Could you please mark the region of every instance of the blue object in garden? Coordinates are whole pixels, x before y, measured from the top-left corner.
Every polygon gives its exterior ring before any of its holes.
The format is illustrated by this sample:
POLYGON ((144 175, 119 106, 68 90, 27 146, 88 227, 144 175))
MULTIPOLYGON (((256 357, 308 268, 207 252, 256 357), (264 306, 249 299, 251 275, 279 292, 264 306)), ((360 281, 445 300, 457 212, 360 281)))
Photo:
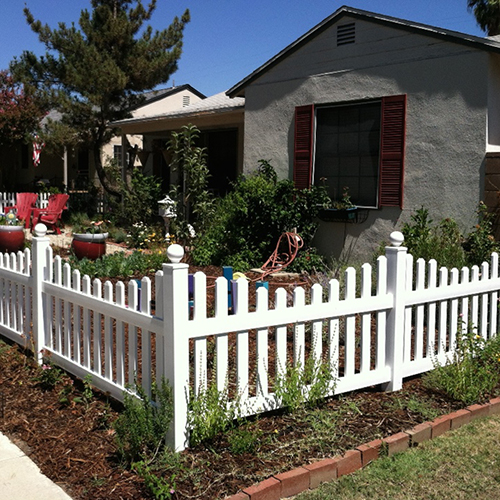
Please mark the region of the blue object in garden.
POLYGON ((190 309, 194 307, 194 275, 189 273, 188 278, 188 293, 189 307, 190 309))
POLYGON ((136 281, 138 288, 138 296, 137 311, 141 312, 141 302, 142 288, 142 284, 141 280, 137 279, 134 281, 136 281))
POLYGON ((233 303, 233 295, 232 291, 231 282, 233 279, 233 268, 230 266, 224 266, 222 267, 223 271, 223 277, 227 279, 228 285, 228 309, 232 311, 233 303))
POLYGON ((269 290, 269 282, 265 281, 256 281, 256 290, 262 287, 267 288, 265 289, 269 290))

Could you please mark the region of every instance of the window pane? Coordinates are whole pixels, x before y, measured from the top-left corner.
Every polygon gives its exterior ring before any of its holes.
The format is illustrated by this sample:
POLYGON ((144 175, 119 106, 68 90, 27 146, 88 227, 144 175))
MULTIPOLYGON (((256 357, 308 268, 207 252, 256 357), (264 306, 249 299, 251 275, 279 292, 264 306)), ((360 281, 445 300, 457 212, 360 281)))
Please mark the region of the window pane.
POLYGON ((374 103, 318 108, 316 115, 317 124, 316 131, 315 165, 314 178, 315 185, 326 181, 330 196, 335 199, 341 199, 343 188, 347 186, 353 203, 363 206, 376 206, 377 199, 380 141, 380 134, 381 106, 379 101, 374 103))

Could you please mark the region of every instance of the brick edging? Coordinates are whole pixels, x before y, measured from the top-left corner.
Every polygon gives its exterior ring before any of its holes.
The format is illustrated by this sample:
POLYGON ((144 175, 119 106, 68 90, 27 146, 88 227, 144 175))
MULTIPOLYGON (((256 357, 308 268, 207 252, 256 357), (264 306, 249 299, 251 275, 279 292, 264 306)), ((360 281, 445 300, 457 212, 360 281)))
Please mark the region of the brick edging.
POLYGON ((450 430, 454 430, 478 418, 500 414, 500 396, 483 405, 475 404, 447 415, 438 417, 432 421, 419 424, 409 430, 403 431, 382 439, 377 439, 359 446, 355 449, 346 451, 344 455, 325 459, 285 472, 278 474, 256 484, 244 489, 236 494, 226 498, 226 500, 277 500, 296 495, 306 490, 315 488, 324 482, 333 480, 362 468, 378 458, 383 447, 389 456, 418 445, 423 442, 437 437, 450 430))

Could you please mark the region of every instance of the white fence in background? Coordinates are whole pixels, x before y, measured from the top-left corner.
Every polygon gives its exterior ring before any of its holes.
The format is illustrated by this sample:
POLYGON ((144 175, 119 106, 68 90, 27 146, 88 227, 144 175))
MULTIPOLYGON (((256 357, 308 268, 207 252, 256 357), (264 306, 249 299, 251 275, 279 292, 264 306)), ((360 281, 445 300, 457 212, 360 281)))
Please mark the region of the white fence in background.
POLYGON ((215 301, 207 301, 207 277, 201 272, 193 276, 192 307, 189 301, 188 265, 179 263, 165 264, 152 281, 144 277, 139 288, 135 279, 128 284, 92 281, 55 257, 43 232, 35 232, 31 252, 0 256, 0 334, 34 350, 40 362, 43 350, 53 363, 81 378, 91 374, 93 385, 121 400, 125 386, 139 382, 149 393, 153 379, 167 378, 173 389, 175 415, 169 441, 178 451, 187 445, 188 393, 200 394, 209 384, 216 384, 219 390, 229 389, 230 398, 238 398, 247 415, 278 407, 280 403, 273 391, 275 377, 283 374, 287 363, 302 367, 308 358, 328 363, 337 382, 332 392, 340 393, 380 384, 388 390, 400 390, 404 378, 432 369, 435 361, 445 362, 453 350, 457 331, 470 325, 486 340, 498 332, 498 301, 500 286, 498 255, 493 254, 489 263, 463 270, 437 270, 435 262, 414 261, 404 247, 398 246, 397 232, 391 236, 393 243, 378 260, 376 268, 364 263, 359 277, 353 268, 347 269, 344 281, 330 280, 325 287, 315 283, 309 292, 298 286, 291 293, 279 287, 271 298, 264 287, 257 289, 255 304, 249 304, 249 282, 239 279, 236 284, 232 310, 228 310, 228 285, 225 278, 217 278, 214 291, 215 301))
MULTIPOLYGON (((14 206, 16 203, 17 193, 13 192, 0 192, 0 213, 4 213, 6 207, 14 206)), ((50 195, 49 193, 38 193, 38 198, 36 204, 36 208, 46 208, 48 204, 48 199, 50 195)))

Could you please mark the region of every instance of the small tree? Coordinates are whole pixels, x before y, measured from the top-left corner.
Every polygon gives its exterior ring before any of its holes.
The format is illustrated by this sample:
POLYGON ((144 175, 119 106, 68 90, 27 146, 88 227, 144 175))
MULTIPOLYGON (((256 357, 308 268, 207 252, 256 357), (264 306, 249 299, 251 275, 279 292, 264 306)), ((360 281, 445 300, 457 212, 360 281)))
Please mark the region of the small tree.
POLYGON ((42 103, 35 94, 18 82, 6 71, 0 71, 0 145, 8 145, 20 140, 27 140, 32 138, 32 134, 38 129, 40 121, 45 113, 42 103))
POLYGON ((183 127, 180 132, 173 132, 170 140, 167 144, 167 149, 172 153, 172 160, 170 164, 171 171, 177 174, 177 183, 171 188, 170 195, 176 205, 176 218, 172 225, 178 239, 185 241, 191 239, 189 224, 197 233, 204 224, 213 209, 213 198, 207 190, 209 173, 206 161, 206 149, 195 145, 199 135, 199 130, 193 125, 189 124, 183 127))
MULTIPOLYGON (((23 82, 43 91, 51 106, 62 114, 61 121, 67 135, 92 151, 97 173, 104 190, 118 198, 122 198, 120 190, 107 176, 101 160, 101 149, 116 132, 108 128, 109 123, 129 116, 129 109, 141 102, 141 93, 167 81, 176 70, 182 50, 183 28, 190 18, 188 10, 164 30, 153 32, 152 27, 143 25, 150 20, 158 0, 151 0, 146 8, 140 0, 91 0, 92 11, 82 10, 79 19, 79 28, 60 23, 55 30, 35 19, 28 8, 24 9, 26 20, 48 51, 44 56, 38 57, 32 52, 25 52, 11 63, 11 72, 23 82)), ((53 121, 48 123, 48 134, 59 132, 58 137, 62 137, 60 125, 57 131, 53 121)))

